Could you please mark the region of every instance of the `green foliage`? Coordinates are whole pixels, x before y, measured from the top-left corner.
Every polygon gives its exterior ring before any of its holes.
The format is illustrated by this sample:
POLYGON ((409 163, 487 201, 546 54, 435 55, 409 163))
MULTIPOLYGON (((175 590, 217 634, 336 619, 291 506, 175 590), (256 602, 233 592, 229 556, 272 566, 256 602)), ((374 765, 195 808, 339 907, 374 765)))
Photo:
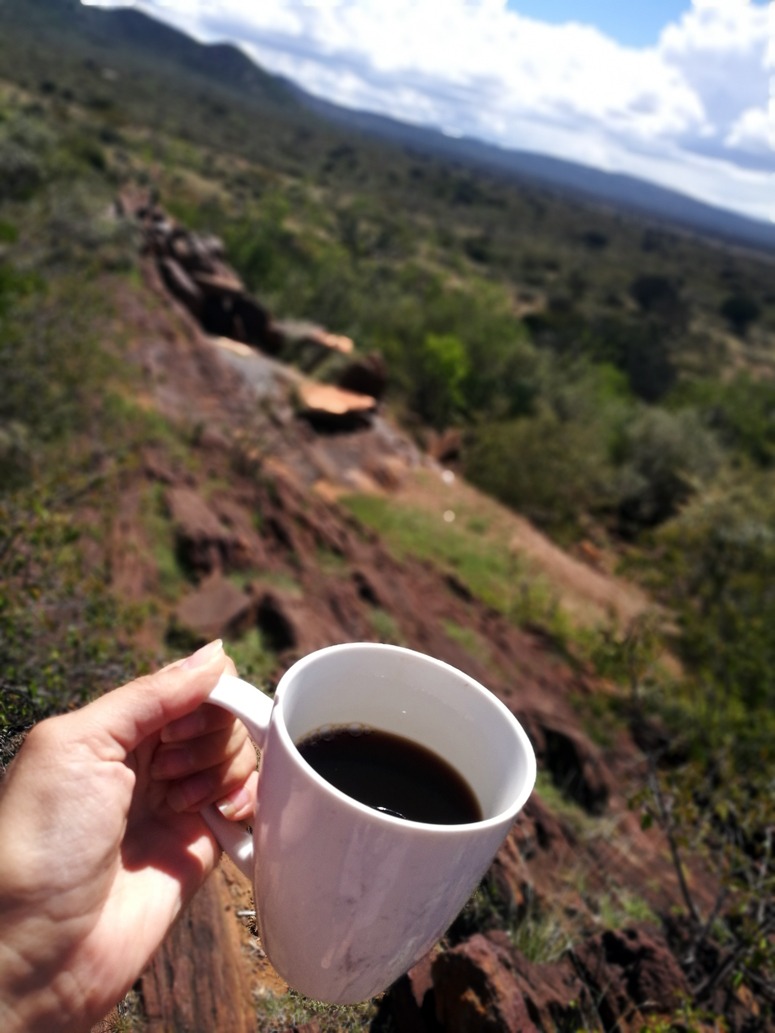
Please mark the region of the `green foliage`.
POLYGON ((775 579, 775 485, 770 474, 761 474, 698 499, 661 532, 659 540, 663 548, 661 571, 670 596, 681 617, 681 649, 703 684, 707 726, 725 726, 733 716, 735 731, 743 731, 755 714, 766 722, 743 737, 745 744, 770 725, 767 715, 775 709, 775 579))
POLYGON ((728 380, 695 380, 682 385, 670 400, 674 407, 696 408, 701 418, 714 432, 726 450, 736 459, 748 459, 763 467, 771 467, 775 461, 775 382, 765 379, 754 379, 749 373, 743 372, 728 380))
POLYGON ((469 480, 501 501, 557 534, 567 534, 575 526, 578 515, 597 507, 605 496, 609 473, 605 442, 600 438, 597 427, 560 419, 554 412, 545 411, 535 417, 482 426, 472 437, 465 454, 465 473, 469 480))
POLYGON ((686 410, 674 413, 658 408, 643 410, 622 429, 614 451, 618 466, 615 491, 620 525, 624 531, 660 524, 677 513, 680 507, 699 489, 710 481, 721 464, 721 453, 716 441, 695 412, 686 410))
POLYGON ((68 498, 81 491, 94 502, 95 489, 82 473, 80 486, 71 481, 65 493, 39 483, 33 488, 0 492, 0 699, 0 772, 13 754, 21 736, 31 724, 127 679, 127 658, 119 634, 130 626, 126 616, 109 593, 103 572, 84 567, 78 545, 83 532, 69 510, 68 498))
POLYGON ((460 412, 464 404, 463 385, 469 371, 468 359, 464 345, 456 335, 428 333, 415 353, 415 366, 413 371, 413 407, 418 416, 426 423, 440 429, 451 423, 460 412))
POLYGON ((394 616, 387 611, 377 607, 371 607, 367 615, 376 637, 379 642, 405 646, 407 642, 394 616))

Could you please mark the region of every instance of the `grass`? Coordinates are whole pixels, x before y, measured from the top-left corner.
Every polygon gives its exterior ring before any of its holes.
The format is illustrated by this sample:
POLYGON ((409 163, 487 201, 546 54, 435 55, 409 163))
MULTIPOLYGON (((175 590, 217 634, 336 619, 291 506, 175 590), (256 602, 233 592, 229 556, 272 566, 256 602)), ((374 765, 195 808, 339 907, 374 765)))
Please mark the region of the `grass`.
POLYGON ((353 494, 343 498, 342 503, 365 524, 380 533, 398 557, 413 557, 431 562, 452 574, 464 583, 471 593, 521 626, 539 628, 556 641, 560 651, 570 656, 585 656, 588 651, 584 637, 588 620, 580 621, 563 607, 559 594, 547 577, 513 547, 516 519, 513 513, 496 501, 456 480, 451 486, 439 481, 438 475, 423 470, 413 472, 404 498, 353 494), (455 520, 445 519, 445 513, 454 513, 455 520))
POLYGON ((473 657, 486 664, 491 662, 491 655, 489 646, 484 638, 471 628, 462 626, 451 620, 447 620, 443 622, 444 630, 448 637, 460 645, 473 657))
MULTIPOLYGON (((314 1022, 319 1033, 358 1033, 369 1028, 377 1014, 378 1000, 374 1000, 355 1005, 331 1005, 311 1000, 292 990, 286 995, 263 994, 256 996, 257 1014, 257 1033, 282 1033, 314 1022)), ((383 1023, 380 1033, 391 1033, 383 1023)))
POLYGON ((171 603, 176 601, 189 581, 178 559, 172 525, 163 502, 163 485, 151 485, 145 493, 141 505, 141 521, 146 538, 150 542, 151 554, 156 568, 159 594, 163 601, 171 603))
POLYGON ((522 565, 506 547, 474 537, 463 528, 444 521, 441 514, 433 515, 423 510, 396 504, 395 499, 372 495, 354 494, 343 498, 342 502, 359 520, 378 532, 399 558, 411 557, 430 561, 459 577, 475 595, 501 612, 508 613, 514 604, 514 586, 522 570, 522 565))
POLYGON ((397 621, 389 612, 377 607, 371 607, 366 612, 375 634, 380 642, 404 646, 408 644, 397 621))
POLYGON ((572 936, 558 915, 551 910, 547 911, 537 906, 530 906, 526 915, 509 929, 509 937, 513 946, 518 950, 530 961, 536 963, 551 963, 558 960, 564 952, 572 946, 572 936))
POLYGON ((269 682, 277 663, 275 653, 266 646, 262 634, 258 628, 253 628, 236 641, 229 642, 227 646, 227 652, 234 662, 240 677, 263 689, 269 682))
POLYGON ((540 770, 537 774, 535 791, 552 813, 569 824, 575 833, 580 836, 592 834, 599 823, 579 805, 563 792, 562 788, 556 784, 547 772, 540 770))
POLYGON ((641 896, 623 887, 613 887, 610 891, 601 895, 597 902, 598 917, 602 926, 606 929, 619 929, 635 923, 650 923, 658 925, 659 920, 655 913, 649 905, 641 896))

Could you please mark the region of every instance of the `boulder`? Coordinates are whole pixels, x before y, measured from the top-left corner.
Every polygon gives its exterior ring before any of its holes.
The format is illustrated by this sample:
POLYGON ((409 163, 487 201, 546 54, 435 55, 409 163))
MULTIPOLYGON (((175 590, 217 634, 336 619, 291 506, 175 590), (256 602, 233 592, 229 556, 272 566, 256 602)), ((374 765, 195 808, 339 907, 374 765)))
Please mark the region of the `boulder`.
POLYGON ((388 376, 387 366, 381 355, 374 353, 347 365, 338 378, 337 385, 348 391, 371 396, 378 399, 383 397, 387 388, 388 376))
POLYGON ((304 655, 317 649, 342 641, 341 632, 329 617, 328 612, 297 596, 273 590, 263 593, 257 600, 256 621, 270 647, 278 654, 304 655))
POLYGON ((192 274, 195 281, 205 294, 233 297, 243 294, 245 288, 243 283, 234 270, 224 263, 213 263, 213 270, 201 271, 196 271, 192 274))
POLYGON ((240 556, 242 549, 238 536, 225 526, 200 495, 193 489, 178 486, 168 489, 165 496, 168 510, 174 527, 178 557, 188 570, 197 575, 202 575, 221 570, 226 566, 235 565, 235 558, 240 556))
POLYGON ((449 950, 442 953, 433 961, 432 969, 437 1019, 446 1033, 540 1033, 531 1019, 523 996, 516 982, 514 967, 510 952, 506 948, 484 936, 478 934, 449 950))
POLYGON ((174 614, 175 625, 190 633, 203 643, 219 638, 232 639, 246 632, 255 621, 255 601, 230 581, 219 574, 215 574, 202 583, 197 590, 183 598, 174 614))
POLYGON ((525 805, 510 833, 509 840, 513 840, 521 856, 528 860, 540 852, 551 854, 564 851, 576 843, 576 836, 572 828, 557 817, 542 801, 539 794, 534 791, 525 805))
POLYGON ((201 314, 203 299, 202 291, 192 279, 181 264, 173 258, 164 256, 158 259, 159 270, 163 281, 169 292, 181 301, 191 313, 198 318, 201 314))
MULTIPOLYGON (((596 1029, 598 1025, 595 1004, 589 991, 576 972, 571 959, 566 955, 555 962, 540 963, 532 962, 519 951, 512 949, 511 954, 515 983, 524 1000, 527 1011, 532 1021, 542 1030, 565 1030, 596 1029)), ((499 935, 505 938, 505 933, 491 935, 499 935)))
POLYGON ((270 326, 270 317, 268 312, 263 306, 253 299, 244 295, 235 299, 233 306, 233 335, 234 339, 256 346, 263 346, 267 338, 270 326))
POLYGON ((377 407, 376 399, 368 395, 357 394, 332 385, 308 381, 301 384, 298 390, 299 414, 319 428, 338 429, 350 429, 369 423, 377 407))
POLYGON ((347 355, 353 351, 354 345, 352 340, 345 336, 331 333, 316 324, 301 320, 283 320, 274 323, 274 329, 281 337, 283 344, 283 358, 295 363, 308 372, 313 370, 333 354, 347 355))
POLYGON ((590 813, 600 814, 604 812, 613 789, 613 776, 604 761, 601 752, 581 730, 562 717, 537 710, 523 710, 518 715, 530 737, 542 766, 549 771, 555 784, 569 797, 590 813))
POLYGON ((238 926, 232 913, 232 904, 221 873, 216 871, 204 884, 180 916, 140 979, 139 986, 148 1033, 167 1033, 172 1030, 188 1033, 213 1033, 216 1029, 234 1033, 252 1033, 255 1029, 255 1007, 251 997, 250 975, 239 939, 238 926))
POLYGON ((200 316, 201 327, 209 334, 234 339, 234 297, 228 293, 224 295, 211 291, 205 294, 202 305, 200 316))
POLYGON ((383 1000, 381 1011, 389 1014, 388 1027, 399 1030, 403 1033, 443 1033, 443 1028, 436 1018, 432 968, 435 955, 431 951, 403 976, 393 984, 383 1000))
POLYGON ((668 1015, 672 1013, 689 993, 687 981, 675 957, 656 931, 639 927, 632 927, 621 930, 609 930, 591 937, 575 948, 571 954, 574 965, 582 980, 592 990, 604 1028, 622 1033, 641 1030, 648 1014, 668 1015))

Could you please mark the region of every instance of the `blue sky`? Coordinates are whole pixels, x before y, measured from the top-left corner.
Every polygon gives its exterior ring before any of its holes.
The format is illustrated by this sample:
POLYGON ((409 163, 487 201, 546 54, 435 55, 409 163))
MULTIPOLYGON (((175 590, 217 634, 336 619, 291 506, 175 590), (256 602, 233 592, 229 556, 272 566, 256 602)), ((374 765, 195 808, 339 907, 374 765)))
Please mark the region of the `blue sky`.
POLYGON ((441 129, 450 134, 476 137, 504 147, 546 153, 607 170, 640 176, 705 201, 762 220, 775 218, 775 97, 775 3, 748 0, 357 0, 126 0, 82 0, 103 6, 134 6, 183 28, 201 40, 236 42, 264 68, 291 78, 309 91, 338 103, 441 129))
POLYGON ((555 25, 574 21, 592 24, 622 44, 639 47, 655 44, 663 27, 669 22, 677 20, 682 13, 691 6, 690 0, 642 0, 642 2, 601 0, 508 0, 507 7, 512 11, 555 25))
MULTIPOLYGON (((683 13, 691 9, 691 0, 621 0, 617 3, 610 0, 507 0, 507 8, 522 15, 555 25, 576 21, 593 25, 620 43, 634 47, 652 46, 657 43, 662 30, 668 23, 677 21, 683 13)), ((753 0, 762 7, 768 0, 753 0)))

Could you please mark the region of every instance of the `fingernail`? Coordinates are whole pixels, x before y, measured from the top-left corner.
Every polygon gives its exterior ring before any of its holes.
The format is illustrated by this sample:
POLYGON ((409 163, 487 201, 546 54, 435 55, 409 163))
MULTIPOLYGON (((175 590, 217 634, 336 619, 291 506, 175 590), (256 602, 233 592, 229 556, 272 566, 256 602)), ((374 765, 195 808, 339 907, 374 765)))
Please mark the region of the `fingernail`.
POLYGON ((185 669, 198 668, 206 665, 214 659, 223 649, 223 644, 221 639, 217 639, 200 648, 182 662, 181 667, 185 669))
POLYGON ((231 794, 217 802, 216 806, 222 815, 228 819, 244 814, 250 807, 252 801, 250 792, 243 786, 231 794))

